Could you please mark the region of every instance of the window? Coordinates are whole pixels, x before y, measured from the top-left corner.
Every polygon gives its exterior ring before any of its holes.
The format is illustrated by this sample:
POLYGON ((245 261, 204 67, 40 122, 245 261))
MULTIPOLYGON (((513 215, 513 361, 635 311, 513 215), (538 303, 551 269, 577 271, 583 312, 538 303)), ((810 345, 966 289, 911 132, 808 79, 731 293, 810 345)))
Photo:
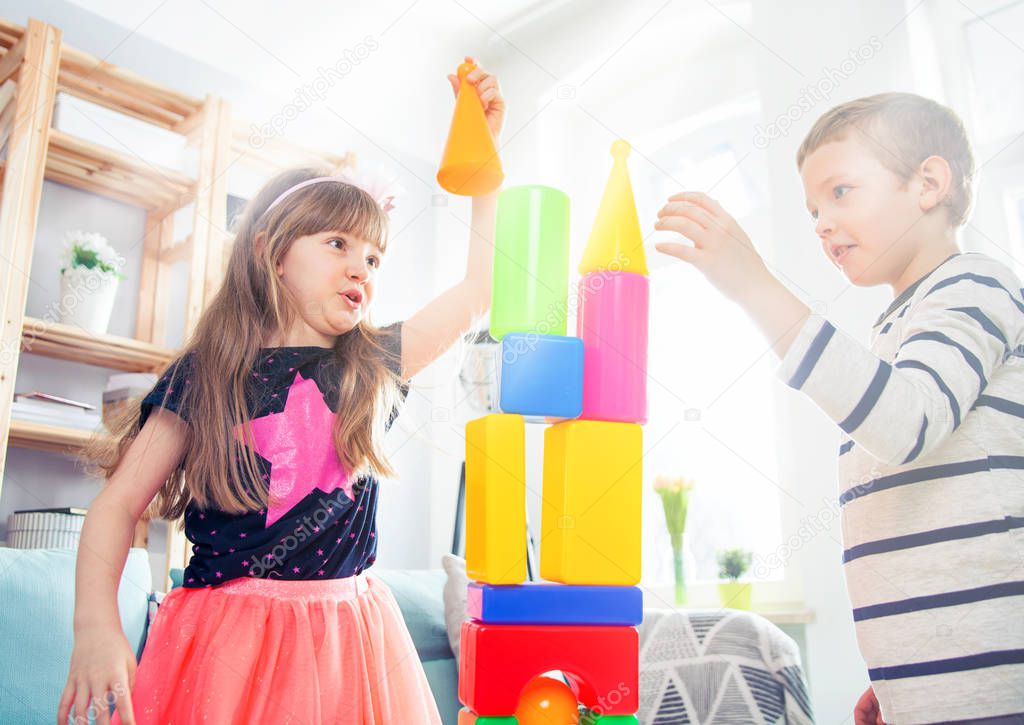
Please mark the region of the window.
MULTIPOLYGON (((693 478, 697 485, 690 498, 684 550, 688 579, 713 580, 718 578, 717 551, 740 546, 764 557, 781 544, 780 500, 775 440, 774 372, 778 362, 757 329, 740 308, 720 294, 697 270, 680 261, 656 253, 649 261, 652 275, 649 363, 649 420, 645 433, 645 581, 653 586, 672 579, 672 553, 659 498, 650 487, 659 472, 693 478)), ((759 231, 767 228, 767 213, 753 178, 763 158, 738 156, 741 140, 733 136, 755 127, 748 116, 733 122, 717 123, 663 148, 649 165, 639 161, 632 166, 636 197, 654 208, 641 211, 641 219, 652 218, 665 198, 684 188, 710 191, 755 239, 765 239, 759 231)), ((780 580, 785 572, 776 569, 768 577, 780 580)))
POLYGON ((1024 97, 1019 93, 1007 93, 1006 88, 1020 88, 1024 78, 1024 55, 1020 51, 1019 39, 1024 37, 1024 2, 1017 0, 988 11, 982 6, 964 14, 964 45, 971 74, 970 115, 968 131, 972 138, 978 172, 975 191, 976 199, 973 213, 963 232, 968 248, 988 253, 1014 268, 1016 274, 1024 276, 1024 185, 1020 182, 1024 171, 1024 146, 1019 142, 1024 129, 1024 97))

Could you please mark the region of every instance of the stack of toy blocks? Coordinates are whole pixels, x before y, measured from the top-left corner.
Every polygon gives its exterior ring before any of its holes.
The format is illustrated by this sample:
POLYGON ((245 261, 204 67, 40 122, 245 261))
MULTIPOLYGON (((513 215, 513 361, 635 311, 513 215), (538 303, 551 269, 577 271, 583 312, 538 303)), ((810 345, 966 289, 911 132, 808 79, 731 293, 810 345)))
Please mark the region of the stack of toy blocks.
POLYGON ((640 229, 626 163, 630 145, 620 140, 612 144, 613 166, 580 267, 576 336, 567 336, 569 199, 562 191, 542 186, 513 187, 500 194, 498 211, 490 334, 500 342, 500 412, 471 421, 466 428, 467 533, 468 615, 461 632, 460 725, 513 724, 521 691, 534 677, 557 669, 565 675, 589 725, 635 724, 638 705, 638 625, 642 619, 641 568, 642 426, 647 419, 646 378, 649 285, 640 229), (549 424, 544 434, 541 540, 541 582, 526 582, 525 424, 549 424))

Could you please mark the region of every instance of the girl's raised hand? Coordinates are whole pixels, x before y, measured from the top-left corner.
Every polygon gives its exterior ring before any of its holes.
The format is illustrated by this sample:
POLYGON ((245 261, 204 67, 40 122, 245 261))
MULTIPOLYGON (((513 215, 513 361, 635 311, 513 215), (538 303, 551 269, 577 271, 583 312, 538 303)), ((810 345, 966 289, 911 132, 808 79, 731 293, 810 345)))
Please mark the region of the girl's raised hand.
POLYGON ((677 232, 693 242, 693 246, 675 242, 660 242, 655 245, 658 251, 678 258, 695 266, 724 294, 735 301, 739 301, 770 273, 745 232, 731 216, 713 199, 701 192, 681 192, 670 197, 659 212, 655 229, 677 232))
POLYGON ((76 632, 68 679, 59 704, 57 719, 57 725, 68 725, 69 714, 74 713, 73 725, 86 725, 90 722, 89 713, 94 715, 96 725, 110 725, 109 707, 114 703, 123 725, 134 725, 135 721, 130 694, 135 681, 136 663, 135 654, 120 627, 109 628, 94 628, 76 632))
MULTIPOLYGON (((486 119, 493 138, 497 143, 504 121, 506 105, 500 89, 497 77, 478 66, 467 75, 467 81, 474 85, 483 105, 486 119)), ((456 96, 458 92, 459 84, 458 76, 454 74, 448 74, 448 79, 456 96)), ((466 56, 464 61, 475 64, 475 60, 470 56, 466 56)))

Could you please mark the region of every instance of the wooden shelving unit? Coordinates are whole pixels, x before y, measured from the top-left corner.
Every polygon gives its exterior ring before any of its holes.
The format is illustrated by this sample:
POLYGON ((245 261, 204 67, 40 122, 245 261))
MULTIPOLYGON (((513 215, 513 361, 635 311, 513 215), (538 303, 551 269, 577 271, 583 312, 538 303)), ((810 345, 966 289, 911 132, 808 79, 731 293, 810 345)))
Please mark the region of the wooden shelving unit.
MULTIPOLYGON (((8 133, 6 157, 0 168, 0 242, 6 262, 0 268, 0 307, 4 316, 0 349, 16 352, 0 357, 0 494, 8 446, 16 446, 74 457, 92 436, 93 432, 11 419, 11 407, 20 354, 25 352, 122 371, 160 373, 177 353, 166 345, 170 266, 185 259, 189 267, 189 293, 184 301, 186 338, 222 279, 225 255, 226 169, 233 137, 229 103, 213 96, 197 100, 63 44, 60 28, 32 19, 25 28, 0 18, 0 85, 9 79, 17 83, 13 99, 0 117, 0 129, 8 133), (133 338, 90 334, 76 327, 24 316, 29 280, 20 270, 31 269, 40 199, 44 178, 145 209, 146 217, 136 330, 133 338), (195 177, 159 166, 129 153, 76 137, 51 127, 57 92, 63 92, 184 136, 188 144, 198 148, 199 164, 195 177), (192 232, 182 241, 173 238, 175 212, 192 205, 192 232)), ((185 538, 169 526, 167 567, 183 566, 187 559, 185 538)), ((147 523, 141 521, 134 545, 146 545, 147 523)))
MULTIPOLYGON (((14 98, 0 114, 0 131, 9 131, 6 156, 0 167, 0 246, 7 261, 0 264, 0 306, 3 322, 0 350, 17 351, 0 357, 0 495, 8 446, 76 456, 92 436, 92 432, 11 419, 11 406, 20 353, 24 352, 128 372, 161 372, 178 353, 167 345, 166 312, 170 303, 170 267, 186 261, 189 272, 189 290, 183 304, 187 339, 219 285, 231 247, 226 221, 228 168, 237 164, 265 176, 300 164, 338 170, 355 165, 353 154, 327 154, 274 137, 254 146, 247 137, 250 125, 232 117, 229 103, 217 97, 193 98, 65 45, 60 28, 32 19, 25 28, 0 18, 0 86, 9 79, 17 84, 14 98), (31 269, 40 199, 44 178, 142 208, 146 214, 136 327, 133 338, 91 334, 72 326, 25 316, 28 276, 20 271, 31 269), (131 153, 95 143, 52 128, 54 104, 60 91, 183 136, 198 153, 198 169, 195 177, 154 164, 131 153), (192 205, 192 232, 177 240, 174 235, 175 212, 192 205)), ((166 585, 170 568, 187 565, 189 544, 182 533, 168 525, 166 585)), ((147 522, 140 522, 134 545, 146 546, 147 522)))

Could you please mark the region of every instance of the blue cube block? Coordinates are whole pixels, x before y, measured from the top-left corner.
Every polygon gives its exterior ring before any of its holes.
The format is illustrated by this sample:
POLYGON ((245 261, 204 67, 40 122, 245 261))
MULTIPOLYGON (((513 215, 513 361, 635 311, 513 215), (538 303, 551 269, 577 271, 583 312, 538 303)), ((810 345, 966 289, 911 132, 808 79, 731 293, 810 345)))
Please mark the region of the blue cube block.
POLYGON ((500 350, 499 405, 502 413, 522 415, 532 421, 548 419, 570 419, 578 417, 582 413, 583 391, 584 348, 581 338, 570 336, 542 335, 531 333, 507 333, 503 339, 500 350))
POLYGON ((638 587, 571 585, 542 582, 530 582, 520 585, 492 585, 471 581, 467 591, 467 615, 474 619, 491 624, 583 625, 629 626, 639 625, 643 617, 643 593, 638 587))

